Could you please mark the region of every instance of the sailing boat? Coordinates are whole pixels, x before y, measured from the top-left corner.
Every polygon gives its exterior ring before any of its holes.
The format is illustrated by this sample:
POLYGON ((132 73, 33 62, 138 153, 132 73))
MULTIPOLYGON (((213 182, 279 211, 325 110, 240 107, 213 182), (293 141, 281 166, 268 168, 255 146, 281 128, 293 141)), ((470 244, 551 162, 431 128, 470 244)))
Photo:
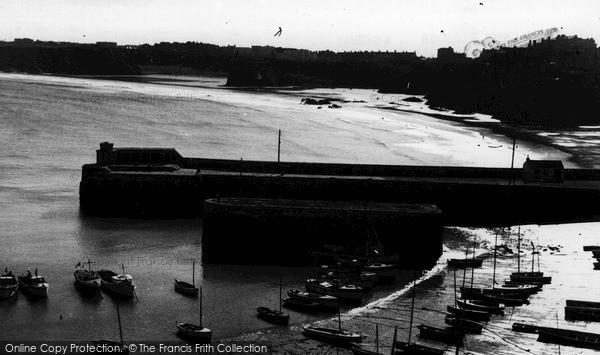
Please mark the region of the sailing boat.
POLYGON ((411 343, 412 326, 414 313, 414 305, 416 294, 416 272, 415 270, 413 281, 413 288, 411 308, 409 328, 408 341, 406 342, 401 342, 396 340, 396 332, 394 333, 393 346, 393 354, 437 354, 441 355, 444 353, 444 349, 439 349, 413 343, 411 343))
POLYGON ((467 246, 466 254, 464 259, 448 259, 447 264, 448 262, 448 267, 453 268, 470 268, 481 267, 484 259, 480 257, 478 258, 475 257, 475 245, 474 243, 473 252, 473 257, 468 259, 468 248, 467 246))
POLYGON ((195 260, 192 260, 193 267, 192 274, 192 284, 183 281, 179 281, 175 278, 175 291, 185 295, 191 296, 195 296, 198 295, 198 289, 195 285, 195 260))
POLYGON ((314 338, 323 341, 336 344, 348 345, 352 343, 362 342, 362 335, 357 333, 353 333, 342 329, 341 324, 341 314, 339 302, 339 295, 338 298, 338 328, 324 327, 318 327, 311 325, 307 325, 303 327, 303 333, 305 336, 314 338))
POLYGON ((94 344, 99 345, 103 345, 119 347, 120 349, 120 353, 130 354, 129 353, 129 347, 124 345, 123 341, 123 337, 121 321, 119 307, 118 303, 116 303, 117 317, 118 321, 119 331, 120 342, 117 342, 109 340, 105 340, 95 341, 94 344))
POLYGON ((202 287, 200 287, 199 294, 200 294, 199 301, 199 325, 195 325, 190 323, 178 322, 176 324, 180 336, 188 338, 192 340, 204 342, 210 342, 212 337, 212 332, 210 329, 203 327, 202 322, 203 318, 202 309, 202 287))
MULTIPOLYGON (((511 281, 518 282, 524 282, 542 284, 551 284, 551 276, 544 276, 544 273, 539 271, 539 251, 535 251, 535 245, 531 241, 532 249, 532 267, 531 272, 520 272, 520 268, 517 273, 512 273, 510 276, 511 281), (536 253, 538 256, 538 270, 536 273, 534 270, 535 257, 536 253)), ((520 237, 519 239, 519 247, 520 245, 520 237)))
POLYGON ((257 317, 272 323, 284 325, 288 325, 289 321, 289 314, 285 313, 281 310, 282 302, 282 277, 280 276, 279 301, 279 310, 274 309, 266 307, 257 307, 257 317))
POLYGON ((91 270, 91 261, 92 260, 88 259, 88 270, 84 270, 84 265, 80 261, 75 268, 80 267, 80 269, 75 271, 74 274, 76 285, 83 290, 98 291, 101 285, 101 278, 97 272, 91 270))

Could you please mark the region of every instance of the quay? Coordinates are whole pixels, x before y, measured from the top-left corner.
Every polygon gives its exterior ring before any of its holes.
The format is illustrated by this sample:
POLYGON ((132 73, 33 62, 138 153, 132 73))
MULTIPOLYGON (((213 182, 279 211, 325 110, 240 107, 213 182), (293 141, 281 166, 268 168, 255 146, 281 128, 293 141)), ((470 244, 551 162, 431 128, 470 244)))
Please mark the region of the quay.
MULTIPOLYGON (((600 220, 600 170, 586 169, 563 169, 562 163, 554 161, 525 161, 522 168, 498 168, 341 164, 222 160, 183 157, 173 148, 115 148, 112 143, 104 142, 97 151, 96 163, 83 165, 80 186, 80 205, 84 214, 95 216, 149 218, 206 218, 206 224, 219 220, 214 200, 226 202, 228 207, 226 217, 230 224, 235 224, 236 217, 242 219, 250 207, 247 199, 262 199, 296 201, 341 201, 358 206, 371 203, 429 205, 439 207, 439 225, 448 225, 489 227, 522 224, 538 224, 600 220)), ((366 216, 357 213, 343 224, 352 225, 366 216)), ((288 201, 288 206, 279 204, 278 211, 299 212, 288 201)), ((309 225, 316 220, 317 212, 304 217, 302 224, 309 225)), ((219 228, 207 228, 206 239, 219 228)), ((398 207, 398 215, 406 211, 405 207, 398 207)))

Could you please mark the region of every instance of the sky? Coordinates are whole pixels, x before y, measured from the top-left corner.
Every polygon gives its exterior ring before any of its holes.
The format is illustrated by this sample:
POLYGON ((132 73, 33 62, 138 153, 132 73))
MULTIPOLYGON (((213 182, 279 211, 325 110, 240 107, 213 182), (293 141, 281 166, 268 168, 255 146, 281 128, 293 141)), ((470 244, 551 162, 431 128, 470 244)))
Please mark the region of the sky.
POLYGON ((416 51, 418 55, 429 57, 436 55, 438 48, 451 46, 458 52, 462 52, 466 43, 491 36, 499 42, 541 29, 556 27, 563 34, 600 40, 600 0, 419 0, 305 0, 301 1, 281 0, 170 0, 76 0, 1 0, 0 5, 0 40, 10 41, 16 38, 92 43, 100 40, 128 44, 193 41, 223 45, 249 46, 260 45, 336 51, 416 51), (274 36, 279 27, 283 28, 281 36, 274 36))

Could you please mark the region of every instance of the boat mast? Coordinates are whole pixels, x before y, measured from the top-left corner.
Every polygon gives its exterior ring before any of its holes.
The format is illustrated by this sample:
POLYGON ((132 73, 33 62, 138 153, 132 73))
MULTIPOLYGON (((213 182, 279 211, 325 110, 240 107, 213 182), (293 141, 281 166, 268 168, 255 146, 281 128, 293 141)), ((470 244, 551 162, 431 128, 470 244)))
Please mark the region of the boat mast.
POLYGON ((192 284, 195 288, 195 261, 194 259, 192 260, 193 264, 193 269, 192 280, 192 284))
POLYGON ((125 273, 124 269, 124 265, 122 262, 122 268, 123 276, 125 273))
POLYGON ((408 340, 408 344, 410 344, 412 332, 412 327, 414 311, 414 305, 416 294, 416 270, 414 270, 413 275, 413 291, 412 296, 411 311, 409 327, 408 340))
POLYGON ((520 249, 521 243, 520 226, 519 224, 518 229, 518 268, 517 273, 520 274, 520 263, 521 247, 520 249))
MULTIPOLYGON (((472 290, 473 287, 474 277, 474 268, 471 268, 471 282, 470 286, 472 290)), ((473 261, 475 258, 475 253, 476 243, 476 239, 474 238, 473 256, 473 261)))
POLYGON ((379 341, 378 337, 379 335, 378 328, 378 324, 376 323, 375 337, 377 338, 375 339, 376 345, 376 353, 379 354, 379 341))
POLYGON ((494 257, 494 261, 493 276, 493 280, 492 287, 494 290, 496 282, 496 280, 495 282, 496 270, 497 252, 497 246, 498 230, 496 230, 495 236, 495 240, 494 257))
POLYGON ((395 355, 395 349, 397 334, 397 330, 398 326, 395 326, 394 331, 394 333, 392 341, 391 351, 391 355, 395 355))
POLYGON ((202 322, 203 315, 202 312, 202 287, 201 285, 199 292, 200 292, 199 303, 199 325, 200 329, 203 329, 202 322))
POLYGON ((116 303, 117 313, 118 318, 119 332, 121 345, 123 345, 123 341, 122 328, 121 323, 120 312, 118 303, 116 303))
POLYGON ((280 273, 280 278, 279 297, 279 310, 281 314, 282 308, 282 276, 280 273))

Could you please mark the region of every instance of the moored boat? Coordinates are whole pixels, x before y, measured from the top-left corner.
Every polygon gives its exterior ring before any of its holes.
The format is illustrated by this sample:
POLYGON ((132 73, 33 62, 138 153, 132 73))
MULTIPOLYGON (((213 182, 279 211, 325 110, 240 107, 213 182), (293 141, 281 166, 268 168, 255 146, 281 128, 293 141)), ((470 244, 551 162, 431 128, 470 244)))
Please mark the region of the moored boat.
POLYGON ((279 310, 273 309, 266 307, 257 307, 257 314, 258 318, 260 318, 269 322, 277 324, 286 325, 289 323, 289 314, 283 312, 279 310))
POLYGON ((203 327, 202 300, 202 290, 200 287, 199 294, 199 325, 189 323, 181 322, 176 322, 176 326, 178 330, 178 335, 183 338, 186 338, 193 341, 202 342, 200 343, 210 342, 212 337, 212 332, 209 328, 203 327))
POLYGON ((101 279, 98 273, 91 270, 91 262, 88 258, 88 270, 84 270, 83 264, 79 263, 77 266, 82 267, 74 272, 75 281, 77 286, 84 290, 97 291, 101 286, 101 279))
POLYGON ((600 350, 600 334, 582 332, 578 331, 562 329, 558 329, 543 327, 538 328, 538 341, 541 342, 557 344, 569 346, 600 350))
POLYGON ((448 267, 453 268, 472 268, 481 267, 483 262, 483 259, 477 258, 465 258, 463 259, 448 259, 447 264, 448 262, 448 267))
POLYGON ((426 339, 434 340, 442 342, 449 344, 458 345, 462 345, 463 341, 464 334, 455 330, 445 329, 424 325, 417 326, 420 331, 419 337, 426 339))
POLYGON ((498 303, 494 304, 487 303, 482 301, 462 299, 458 299, 457 304, 460 308, 485 312, 493 314, 504 314, 504 306, 498 303))
POLYGON ((490 318, 490 314, 486 312, 475 310, 465 309, 448 305, 447 307, 447 311, 452 314, 456 315, 458 317, 469 320, 476 321, 488 321, 490 318))
POLYGON ((101 283, 102 288, 119 296, 130 298, 134 297, 135 293, 135 287, 133 284, 131 276, 123 272, 123 274, 117 274, 112 271, 103 269, 98 271, 98 273, 102 280, 101 283))
POLYGON ((344 330, 340 328, 316 327, 311 325, 307 325, 303 327, 303 332, 306 336, 327 342, 344 345, 342 344, 349 345, 352 343, 362 342, 362 336, 363 335, 344 330))
POLYGON ((317 302, 321 307, 328 308, 338 308, 338 298, 334 296, 308 292, 297 290, 288 290, 287 292, 288 296, 292 299, 297 299, 301 301, 310 302, 317 302))
POLYGON ((566 306, 581 307, 596 308, 600 308, 600 302, 585 301, 575 300, 566 300, 566 306))
POLYGON ((507 297, 496 295, 490 295, 479 292, 474 291, 470 289, 461 290, 461 295, 463 299, 476 300, 495 305, 496 304, 503 304, 508 307, 519 306, 530 303, 527 301, 528 294, 526 298, 518 297, 520 298, 509 296, 511 297, 505 296, 507 297))
POLYGON ((422 355, 440 355, 444 354, 445 350, 443 349, 439 349, 414 343, 410 343, 398 341, 396 341, 395 346, 395 354, 399 354, 413 355, 417 354, 422 355))
POLYGON ((44 277, 39 275, 38 276, 37 267, 33 276, 28 269, 26 274, 19 276, 19 287, 22 293, 29 297, 36 298, 46 298, 49 286, 44 277))
POLYGON ((514 273, 510 275, 510 280, 512 281, 516 281, 530 283, 537 283, 550 284, 553 277, 549 276, 545 276, 541 275, 535 275, 537 274, 541 274, 536 272, 537 273, 514 273))
POLYGON ((600 321, 600 308, 581 307, 571 306, 565 306, 565 319, 570 320, 596 321, 600 321))
POLYGON ((18 291, 19 285, 17 278, 12 273, 12 272, 5 269, 5 271, 0 277, 0 299, 6 299, 10 298, 15 295, 18 291))
POLYGON ((387 279, 387 280, 395 278, 397 274, 397 266, 393 264, 390 264, 374 262, 375 263, 370 263, 365 266, 364 271, 370 272, 374 273, 378 275, 380 279, 387 279))
POLYGON ((341 300, 346 300, 358 302, 362 301, 366 294, 365 290, 357 286, 353 285, 349 285, 337 286, 325 281, 321 281, 316 279, 310 279, 306 281, 306 289, 311 292, 338 297, 341 300))
POLYGON ((192 260, 192 284, 182 281, 175 279, 174 287, 176 292, 188 296, 197 296, 199 291, 198 287, 195 286, 195 262, 196 261, 192 260))

